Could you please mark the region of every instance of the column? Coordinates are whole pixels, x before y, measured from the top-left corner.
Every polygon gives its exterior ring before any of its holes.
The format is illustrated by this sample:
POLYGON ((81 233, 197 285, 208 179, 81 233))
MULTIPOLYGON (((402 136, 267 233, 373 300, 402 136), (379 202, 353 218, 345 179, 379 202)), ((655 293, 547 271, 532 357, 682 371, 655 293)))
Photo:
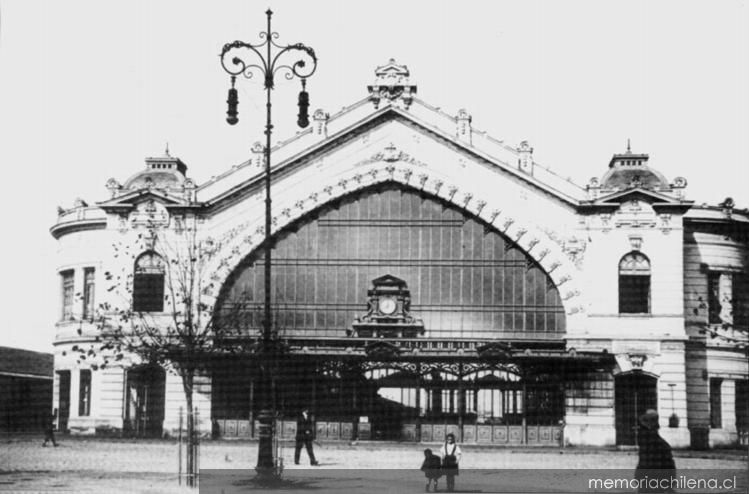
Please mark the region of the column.
POLYGON ((416 375, 417 373, 416 387, 415 406, 417 410, 415 436, 416 442, 421 442, 421 391, 422 387, 421 370, 421 366, 417 362, 416 367, 416 375))

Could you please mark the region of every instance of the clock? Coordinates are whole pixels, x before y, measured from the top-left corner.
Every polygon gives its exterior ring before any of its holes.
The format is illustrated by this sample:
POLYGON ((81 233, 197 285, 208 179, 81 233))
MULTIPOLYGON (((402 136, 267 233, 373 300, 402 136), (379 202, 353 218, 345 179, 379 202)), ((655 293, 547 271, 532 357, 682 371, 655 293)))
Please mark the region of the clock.
POLYGON ((390 315, 394 313, 397 307, 397 304, 395 299, 391 297, 384 297, 379 299, 378 306, 379 312, 385 315, 390 315))
POLYGON ((352 329, 346 332, 352 336, 367 338, 413 338, 424 333, 424 321, 414 318, 410 313, 411 296, 405 281, 389 274, 373 279, 371 288, 367 290, 367 312, 362 316, 356 318, 352 324, 352 329))

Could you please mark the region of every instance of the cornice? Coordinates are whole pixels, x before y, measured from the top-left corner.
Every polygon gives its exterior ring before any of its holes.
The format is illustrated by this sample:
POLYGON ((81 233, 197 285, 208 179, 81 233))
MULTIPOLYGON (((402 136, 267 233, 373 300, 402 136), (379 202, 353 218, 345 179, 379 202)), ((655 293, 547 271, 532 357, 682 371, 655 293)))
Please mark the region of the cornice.
POLYGON ((88 219, 76 220, 55 224, 49 230, 51 235, 56 239, 58 239, 64 235, 80 231, 97 230, 101 230, 106 229, 107 223, 106 218, 98 218, 96 219, 88 219))
MULTIPOLYGON (((350 125, 324 140, 274 165, 271 171, 271 180, 276 181, 291 174, 310 161, 328 153, 359 136, 364 132, 388 121, 400 121, 423 133, 431 135, 444 144, 461 153, 469 155, 483 165, 495 170, 500 170, 512 178, 528 185, 560 202, 572 210, 579 206, 578 200, 548 186, 531 176, 514 169, 505 163, 477 149, 456 140, 442 130, 426 123, 403 110, 391 106, 387 106, 350 125)), ((207 216, 211 216, 225 210, 238 201, 253 194, 264 186, 264 173, 258 173, 255 177, 236 185, 214 197, 203 202, 207 216)))

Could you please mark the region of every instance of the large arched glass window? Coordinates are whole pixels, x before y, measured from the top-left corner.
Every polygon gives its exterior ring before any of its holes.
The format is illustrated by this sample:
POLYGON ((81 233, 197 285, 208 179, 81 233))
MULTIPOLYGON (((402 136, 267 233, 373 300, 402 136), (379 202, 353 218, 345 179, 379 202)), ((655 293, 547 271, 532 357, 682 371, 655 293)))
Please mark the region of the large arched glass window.
POLYGON ((133 310, 137 312, 162 312, 164 308, 164 264, 162 258, 157 254, 153 252, 145 252, 139 256, 136 260, 134 268, 133 291, 133 310))
POLYGON ((651 275, 650 262, 647 257, 638 252, 631 252, 623 257, 619 264, 619 313, 650 313, 650 283, 651 275))

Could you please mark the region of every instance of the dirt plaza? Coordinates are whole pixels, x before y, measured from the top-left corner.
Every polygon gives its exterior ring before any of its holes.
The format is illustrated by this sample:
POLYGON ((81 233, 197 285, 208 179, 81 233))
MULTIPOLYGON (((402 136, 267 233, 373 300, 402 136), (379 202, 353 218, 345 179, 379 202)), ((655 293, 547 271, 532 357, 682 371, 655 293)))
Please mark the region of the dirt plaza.
MULTIPOLYGON (((60 437, 60 447, 42 447, 42 436, 4 437, 0 447, 0 492, 102 492, 125 493, 167 493, 198 492, 177 485, 178 446, 174 440, 131 440, 60 437)), ((322 466, 312 470, 303 451, 300 466, 293 465, 293 444, 284 444, 282 455, 286 469, 284 476, 302 485, 305 478, 315 479, 308 487, 323 492, 354 490, 361 493, 373 488, 378 492, 424 492, 423 476, 419 470, 425 447, 438 447, 434 445, 396 443, 328 443, 316 446, 315 453, 322 466), (350 477, 338 481, 332 471, 358 470, 356 478, 350 477)), ((637 452, 599 449, 493 448, 465 446, 461 469, 612 469, 633 470, 637 462, 637 452)), ((200 451, 200 469, 247 470, 246 477, 251 477, 256 460, 257 443, 249 441, 203 441, 200 451)), ((676 450, 675 454, 677 469, 746 469, 747 451, 724 450, 701 452, 676 450)), ((471 484, 470 474, 459 477, 458 490, 471 484)))

